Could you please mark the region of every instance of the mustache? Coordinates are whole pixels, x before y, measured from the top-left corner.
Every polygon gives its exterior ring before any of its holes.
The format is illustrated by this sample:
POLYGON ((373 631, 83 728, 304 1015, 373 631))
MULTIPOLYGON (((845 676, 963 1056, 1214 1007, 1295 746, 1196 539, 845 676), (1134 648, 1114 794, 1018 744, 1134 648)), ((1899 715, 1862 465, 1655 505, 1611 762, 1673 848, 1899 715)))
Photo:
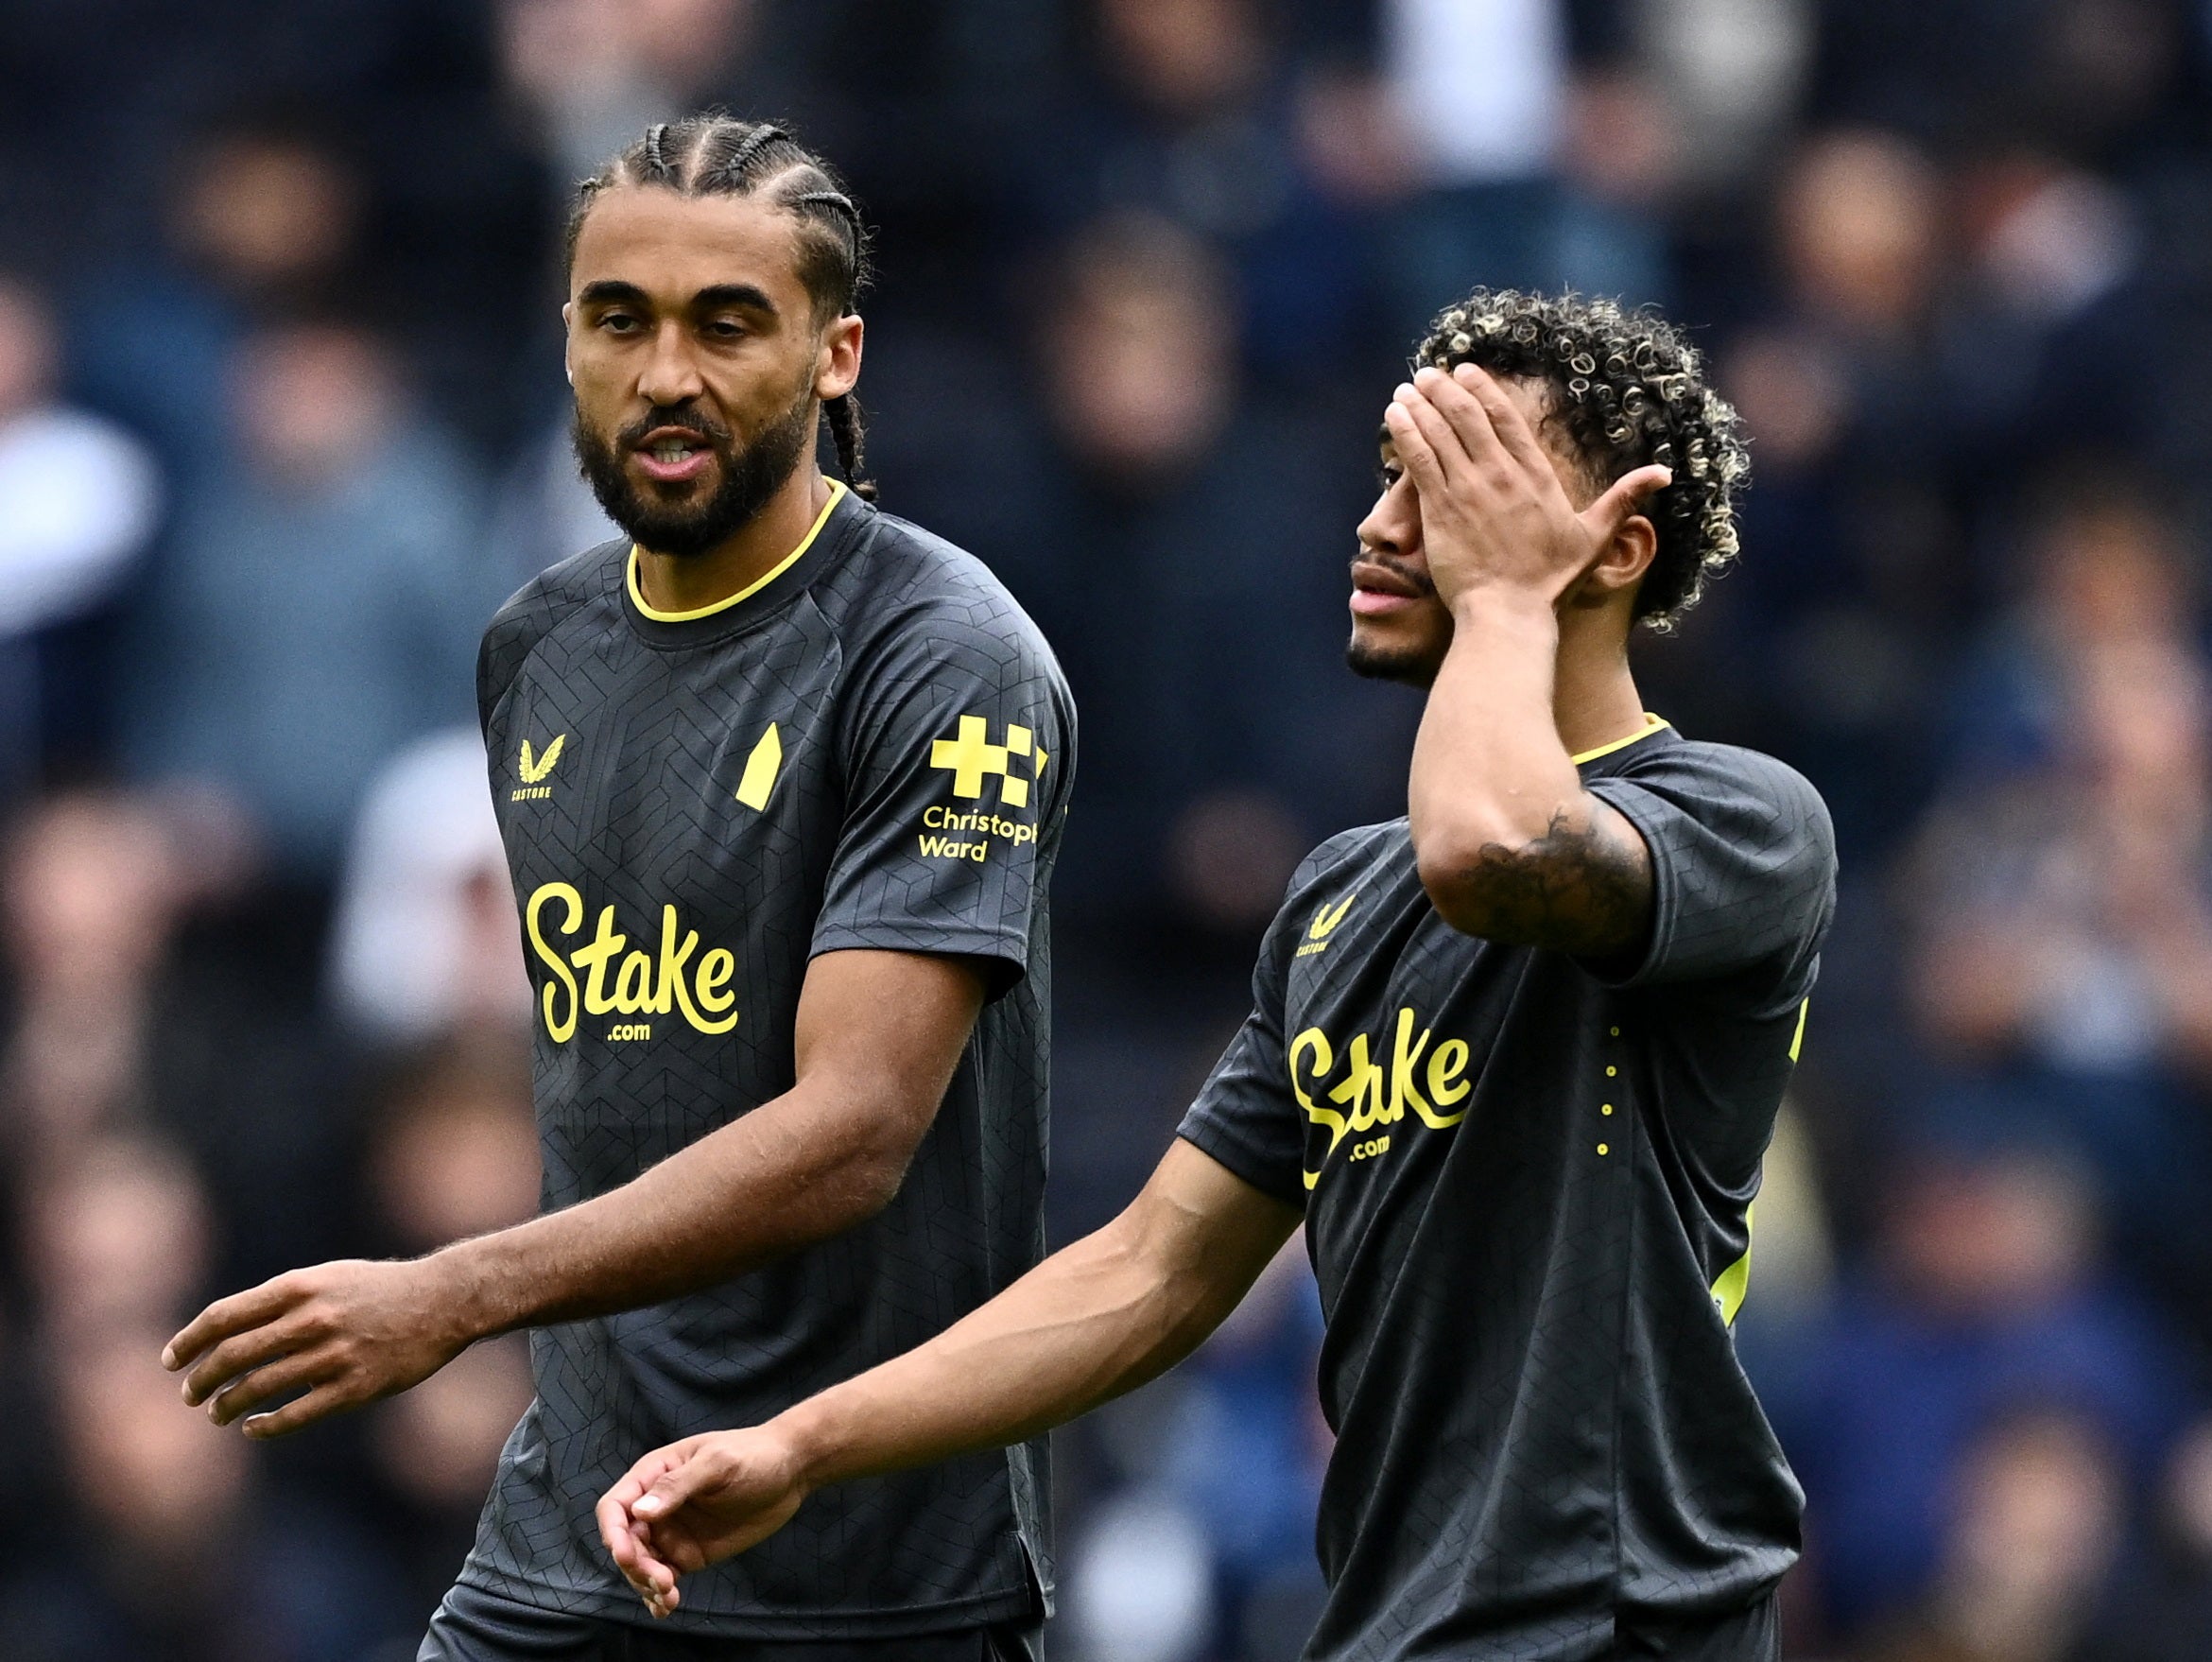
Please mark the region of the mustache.
POLYGON ((733 436, 729 428, 702 408, 686 403, 673 406, 654 406, 635 421, 623 427, 615 436, 618 443, 627 448, 636 448, 648 434, 662 428, 683 429, 698 435, 717 449, 727 450, 733 436))
POLYGON ((1387 572, 1411 587, 1424 597, 1435 597, 1437 593, 1434 582, 1426 573, 1382 554, 1364 550, 1351 562, 1349 569, 1355 575, 1363 565, 1387 572))

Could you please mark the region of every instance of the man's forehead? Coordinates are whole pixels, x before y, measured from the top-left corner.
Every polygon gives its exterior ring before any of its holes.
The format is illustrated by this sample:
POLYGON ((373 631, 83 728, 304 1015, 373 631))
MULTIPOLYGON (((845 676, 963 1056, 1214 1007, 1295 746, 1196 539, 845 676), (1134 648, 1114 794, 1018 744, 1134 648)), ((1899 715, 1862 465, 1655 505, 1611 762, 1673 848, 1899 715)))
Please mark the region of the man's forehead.
POLYGON ((768 294, 781 309, 804 310, 806 296, 797 273, 795 223, 787 210, 758 198, 725 194, 691 196, 658 186, 621 185, 603 192, 591 206, 580 228, 570 280, 572 297, 595 283, 622 283, 665 303, 683 304, 701 289, 751 286, 768 294))

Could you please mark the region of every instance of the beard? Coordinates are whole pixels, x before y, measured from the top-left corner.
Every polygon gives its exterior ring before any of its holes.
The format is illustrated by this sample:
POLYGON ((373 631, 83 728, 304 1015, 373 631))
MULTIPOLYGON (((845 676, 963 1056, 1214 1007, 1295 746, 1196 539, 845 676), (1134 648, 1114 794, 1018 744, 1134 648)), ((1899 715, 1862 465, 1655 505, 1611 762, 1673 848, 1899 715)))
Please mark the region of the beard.
MULTIPOLYGON (((1391 682, 1425 689, 1431 685, 1440 671, 1451 640, 1447 622, 1439 640, 1400 643, 1385 643, 1367 638, 1356 623, 1345 649, 1345 662, 1354 674, 1368 679, 1391 682)), ((1428 600, 1434 601, 1437 590, 1426 573, 1386 557, 1368 555, 1365 560, 1391 572, 1428 600)), ((1355 571, 1361 562, 1354 561, 1355 571)))
POLYGON ((654 407, 610 440, 589 426, 579 408, 573 417, 572 441, 579 470, 605 512, 636 545, 651 552, 680 558, 698 557, 717 547, 754 520, 790 477, 815 434, 817 413, 810 381, 787 409, 747 445, 739 445, 729 428, 703 410, 688 404, 654 407), (712 492, 695 500, 696 487, 683 487, 684 497, 665 496, 658 486, 635 484, 624 467, 626 456, 648 434, 662 427, 678 427, 699 435, 715 455, 717 482, 712 492))
POLYGON ((1390 682, 1424 689, 1432 685, 1442 667, 1443 651, 1422 647, 1384 646, 1365 641, 1355 632, 1346 648, 1345 662, 1354 674, 1367 679, 1390 682))

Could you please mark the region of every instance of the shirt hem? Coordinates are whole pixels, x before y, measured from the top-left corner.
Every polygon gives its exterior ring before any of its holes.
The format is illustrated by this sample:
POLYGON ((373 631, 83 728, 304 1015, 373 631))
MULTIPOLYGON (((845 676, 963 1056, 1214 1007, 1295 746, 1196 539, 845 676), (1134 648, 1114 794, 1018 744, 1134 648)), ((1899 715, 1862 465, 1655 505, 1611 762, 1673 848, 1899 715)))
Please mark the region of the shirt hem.
POLYGON ((633 1594, 597 1586, 565 1590, 506 1575, 476 1563, 465 1564, 456 1581, 476 1592, 545 1611, 652 1626, 661 1631, 683 1631, 766 1640, 918 1636, 986 1627, 1012 1619, 1043 1619, 1057 1588, 1051 1582, 970 1596, 959 1600, 882 1607, 837 1607, 806 1612, 787 1611, 727 1612, 683 1605, 665 1619, 653 1619, 633 1594))

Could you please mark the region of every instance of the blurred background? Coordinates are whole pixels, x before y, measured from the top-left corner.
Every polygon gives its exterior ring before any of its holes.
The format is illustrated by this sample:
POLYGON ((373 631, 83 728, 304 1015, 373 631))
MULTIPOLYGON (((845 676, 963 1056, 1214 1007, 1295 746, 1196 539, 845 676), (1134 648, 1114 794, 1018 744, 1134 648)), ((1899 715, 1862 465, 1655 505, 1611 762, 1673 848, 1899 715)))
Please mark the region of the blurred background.
MULTIPOLYGON (((644 124, 707 103, 787 119, 847 171, 882 239, 864 389, 884 502, 988 559, 1057 643, 1083 710, 1082 777, 1060 877, 1054 1239, 1095 1227, 1132 1194, 1244 1006, 1251 952, 1295 858, 1330 830, 1399 812, 1418 696, 1343 672, 1344 589, 1381 407, 1427 316, 1478 280, 1620 294, 1689 324, 1755 439, 1743 564, 1640 664, 1650 704, 1688 733, 1777 753, 1825 792, 1842 839, 1843 905, 1767 1182, 1741 1346, 1810 1495, 1807 1559, 1786 1585, 1791 1655, 1859 1662, 2203 1662, 2212 1645, 2212 5, 2203 0, 7 0, 0 34, 0 1640, 10 1662, 405 1662, 463 1550, 499 1445, 530 1389, 518 1342, 483 1345, 411 1394, 287 1446, 252 1449, 181 1407, 155 1352, 202 1298, 328 1255, 412 1253, 527 1214, 536 1197, 521 959, 472 715, 474 642, 506 593, 606 530, 566 458, 555 245, 569 186, 644 124)), ((1189 1366, 1062 1438, 1063 1662, 1286 1662, 1315 1611, 1315 1296, 1294 1255, 1189 1366)))

